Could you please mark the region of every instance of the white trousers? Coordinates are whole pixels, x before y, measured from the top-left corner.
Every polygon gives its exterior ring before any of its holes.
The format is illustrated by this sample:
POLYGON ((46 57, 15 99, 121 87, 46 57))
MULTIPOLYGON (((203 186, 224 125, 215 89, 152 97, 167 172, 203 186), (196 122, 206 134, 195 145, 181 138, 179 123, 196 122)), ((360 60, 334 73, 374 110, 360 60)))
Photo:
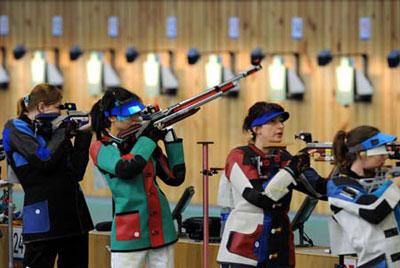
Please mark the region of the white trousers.
POLYGON ((153 249, 135 252, 111 252, 111 268, 142 268, 145 262, 147 268, 174 268, 174 254, 173 245, 168 246, 157 249, 153 249))

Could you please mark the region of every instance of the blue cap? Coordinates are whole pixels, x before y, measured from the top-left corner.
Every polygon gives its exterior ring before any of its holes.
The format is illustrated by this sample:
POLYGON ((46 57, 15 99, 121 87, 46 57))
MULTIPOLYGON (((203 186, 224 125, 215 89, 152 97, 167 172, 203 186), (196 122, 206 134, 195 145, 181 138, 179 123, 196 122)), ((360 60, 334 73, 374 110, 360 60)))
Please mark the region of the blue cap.
POLYGON ((282 122, 286 121, 289 117, 289 113, 285 111, 273 111, 266 113, 259 117, 253 120, 250 126, 250 128, 263 125, 271 121, 277 117, 282 116, 283 120, 282 122))
POLYGON ((368 150, 379 147, 388 143, 395 141, 398 138, 395 136, 378 132, 377 134, 367 139, 361 143, 357 145, 350 147, 349 148, 349 152, 351 153, 368 150))

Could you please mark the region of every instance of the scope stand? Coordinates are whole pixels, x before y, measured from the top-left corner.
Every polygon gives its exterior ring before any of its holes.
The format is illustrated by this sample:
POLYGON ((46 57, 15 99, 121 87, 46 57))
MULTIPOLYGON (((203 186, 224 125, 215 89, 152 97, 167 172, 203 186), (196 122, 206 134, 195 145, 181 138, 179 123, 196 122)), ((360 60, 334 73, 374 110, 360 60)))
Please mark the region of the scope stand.
POLYGON ((209 176, 212 176, 218 173, 219 170, 224 170, 221 168, 208 168, 208 146, 214 142, 208 141, 200 141, 196 143, 202 145, 202 169, 201 173, 203 176, 203 264, 203 268, 209 268, 208 259, 209 253, 208 249, 209 239, 209 194, 208 190, 209 186, 209 176))
POLYGON ((300 247, 305 247, 314 246, 314 244, 312 240, 304 231, 304 224, 301 224, 298 229, 299 231, 299 244, 295 246, 300 247))
POLYGON ((203 185, 203 268, 208 268, 208 257, 209 229, 209 221, 208 198, 208 182, 209 176, 208 161, 208 146, 209 144, 213 144, 213 142, 207 141, 199 141, 201 142, 197 142, 197 143, 202 145, 202 163, 203 185))
POLYGON ((12 185, 10 182, 8 185, 8 196, 9 200, 8 207, 8 236, 9 250, 8 254, 9 262, 9 268, 13 268, 14 266, 14 261, 13 250, 14 252, 13 243, 13 220, 14 206, 12 196, 13 194, 12 185))

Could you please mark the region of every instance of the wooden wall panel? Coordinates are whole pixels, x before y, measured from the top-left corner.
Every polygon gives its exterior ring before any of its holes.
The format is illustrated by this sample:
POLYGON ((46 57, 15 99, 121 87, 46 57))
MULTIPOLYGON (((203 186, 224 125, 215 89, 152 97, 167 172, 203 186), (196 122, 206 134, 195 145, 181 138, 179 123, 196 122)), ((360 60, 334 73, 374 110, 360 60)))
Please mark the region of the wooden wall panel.
MULTIPOLYGON (((143 96, 146 103, 158 102, 162 108, 203 91, 205 87, 204 66, 207 57, 201 58, 198 64, 191 66, 186 63, 186 53, 189 48, 196 47, 202 51, 217 50, 232 50, 237 52, 237 70, 249 68, 249 54, 254 47, 262 47, 266 52, 285 51, 298 51, 301 56, 301 74, 307 86, 307 91, 303 102, 285 101, 281 103, 292 113, 286 127, 286 138, 291 152, 301 149, 302 143, 293 140, 293 134, 301 130, 311 131, 315 139, 330 140, 339 128, 349 128, 362 124, 371 124, 393 134, 400 135, 400 125, 397 119, 396 109, 399 103, 400 68, 391 70, 386 65, 386 55, 392 48, 400 48, 400 1, 391 0, 343 1, 263 1, 259 0, 239 1, 114 1, 110 0, 38 1, 2 0, 0 4, 0 14, 9 16, 10 36, 0 36, 0 45, 7 47, 7 65, 12 80, 9 90, 0 92, 0 105, 3 111, 0 115, 0 125, 4 124, 7 119, 15 115, 15 104, 18 98, 28 93, 31 88, 30 78, 29 55, 18 61, 12 59, 11 50, 16 44, 23 43, 29 48, 42 47, 59 47, 61 52, 60 64, 65 78, 64 99, 76 102, 81 109, 88 110, 98 97, 89 96, 86 86, 85 56, 74 62, 69 61, 68 52, 71 45, 78 44, 85 50, 114 48, 116 52, 116 68, 120 73, 124 86, 143 96), (364 52, 370 55, 369 74, 376 90, 371 104, 358 103, 346 108, 339 106, 334 99, 336 58, 333 64, 322 68, 317 66, 315 59, 318 51, 328 47, 334 52, 364 52), (134 63, 126 63, 124 56, 125 48, 133 46, 140 50, 172 49, 176 56, 175 71, 180 83, 179 94, 175 97, 162 96, 155 98, 147 97, 142 88, 144 54, 134 63), (372 17, 372 40, 360 41, 358 37, 358 19, 363 16, 372 17), (297 41, 290 39, 291 19, 294 15, 304 18, 304 39, 297 41), (165 36, 165 20, 170 15, 176 16, 178 23, 178 38, 169 40, 165 36), (238 16, 240 20, 240 38, 234 41, 228 38, 228 20, 229 16, 238 16), (107 37, 107 18, 112 15, 119 16, 119 35, 116 39, 107 37), (51 37, 51 18, 55 15, 63 16, 63 37, 51 37)), ((193 201, 201 204, 201 146, 195 143, 200 140, 211 140, 216 143, 210 147, 210 166, 222 167, 230 149, 246 142, 247 136, 241 132, 241 123, 248 108, 256 101, 268 99, 268 86, 267 68, 242 82, 239 99, 223 98, 205 106, 198 114, 176 126, 177 132, 185 139, 185 150, 188 173, 186 183, 177 189, 163 187, 170 200, 176 201, 186 186, 195 185, 197 192, 193 201)), ((109 190, 95 190, 92 176, 92 167, 90 164, 83 187, 87 195, 110 196, 109 190)), ((215 205, 219 177, 210 177, 210 202, 215 205)), ((324 174, 328 174, 330 168, 327 164, 315 163, 316 167, 324 174)), ((296 210, 302 199, 302 195, 294 194, 292 208, 296 210)), ((317 212, 328 212, 326 204, 320 204, 317 212)), ((270 62, 268 58, 263 63, 266 68, 270 62)))

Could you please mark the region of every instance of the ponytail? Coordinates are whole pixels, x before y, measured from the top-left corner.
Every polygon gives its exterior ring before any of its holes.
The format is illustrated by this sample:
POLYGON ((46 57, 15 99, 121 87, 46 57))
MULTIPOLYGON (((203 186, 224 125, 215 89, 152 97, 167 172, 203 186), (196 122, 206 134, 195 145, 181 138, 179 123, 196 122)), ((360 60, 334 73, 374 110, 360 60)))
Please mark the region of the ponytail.
POLYGON ((353 129, 348 132, 341 130, 337 132, 334 138, 333 143, 333 152, 335 163, 338 167, 341 173, 348 174, 354 161, 357 159, 358 152, 349 153, 349 148, 357 145, 361 143, 367 139, 377 134, 380 131, 376 128, 371 126, 360 126, 353 129))
POLYGON ((28 110, 25 104, 25 98, 27 97, 23 97, 19 99, 17 103, 17 114, 18 118, 20 118, 25 115, 28 111, 28 110))
POLYGON ((102 99, 99 99, 93 106, 90 112, 92 128, 96 135, 96 140, 100 140, 106 129, 110 127, 111 123, 109 119, 104 115, 104 113, 102 105, 102 99))
POLYGON ((336 133, 336 134, 333 141, 333 156, 334 154, 335 163, 338 167, 340 172, 343 173, 348 173, 352 164, 356 159, 356 153, 350 153, 346 144, 346 138, 347 134, 345 131, 341 130, 336 133))

